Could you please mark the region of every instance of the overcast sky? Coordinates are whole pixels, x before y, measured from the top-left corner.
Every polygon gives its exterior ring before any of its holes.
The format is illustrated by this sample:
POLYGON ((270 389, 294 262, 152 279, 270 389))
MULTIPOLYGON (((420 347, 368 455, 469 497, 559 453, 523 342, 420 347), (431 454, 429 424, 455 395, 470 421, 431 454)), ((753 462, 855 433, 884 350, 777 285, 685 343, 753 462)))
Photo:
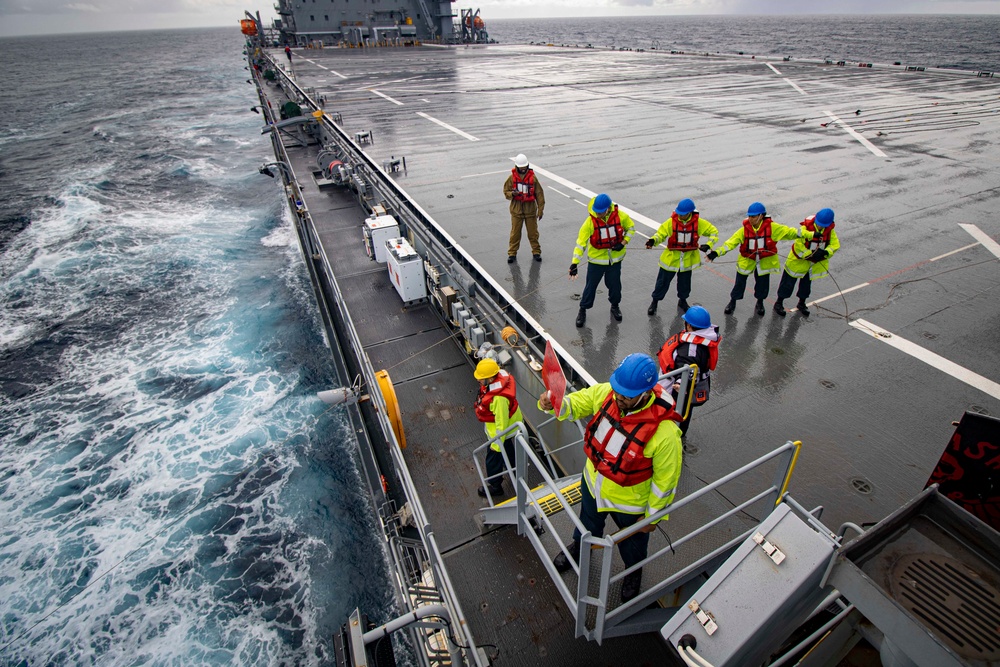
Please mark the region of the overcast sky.
MULTIPOLYGON (((690 14, 848 14, 881 13, 1000 14, 1000 0, 832 0, 819 6, 802 0, 484 0, 479 2, 460 0, 452 8, 469 6, 481 9, 485 18, 526 18, 572 16, 610 16, 690 14)), ((0 0, 0 36, 112 30, 124 30, 235 25, 244 10, 259 11, 266 23, 273 17, 275 0, 264 2, 257 0, 0 0)))

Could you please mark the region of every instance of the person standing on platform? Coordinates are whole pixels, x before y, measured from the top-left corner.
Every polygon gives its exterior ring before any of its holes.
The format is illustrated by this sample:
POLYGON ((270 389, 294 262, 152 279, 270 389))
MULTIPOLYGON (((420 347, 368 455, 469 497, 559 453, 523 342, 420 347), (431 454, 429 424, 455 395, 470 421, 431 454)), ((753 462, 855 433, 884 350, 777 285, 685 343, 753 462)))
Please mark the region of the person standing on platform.
POLYGON ((756 302, 756 312, 760 317, 765 314, 764 300, 769 294, 770 275, 781 271, 781 263, 777 253, 777 241, 794 240, 799 237, 799 230, 772 222, 762 202, 754 202, 748 207, 747 216, 743 221, 741 226, 723 245, 718 251, 714 250, 708 253, 707 259, 711 262, 738 246, 740 255, 736 262, 737 273, 735 283, 730 295, 730 300, 723 311, 727 315, 732 314, 736 306, 736 302, 744 297, 747 281, 751 274, 755 275, 754 295, 756 302))
POLYGON ((510 201, 511 228, 508 251, 508 264, 514 263, 520 244, 523 226, 527 231, 527 235, 532 251, 534 260, 538 262, 542 261, 537 222, 542 219, 545 204, 543 188, 537 179, 524 154, 519 154, 514 158, 515 167, 503 185, 504 197, 510 201))
MULTIPOLYGON (((483 359, 477 365, 474 374, 480 385, 474 408, 477 419, 483 423, 487 437, 491 439, 514 423, 521 422, 523 418, 516 398, 516 385, 514 379, 492 359, 483 359)), ((478 495, 485 498, 488 492, 491 497, 499 497, 504 495, 503 487, 504 473, 506 467, 500 441, 491 444, 486 456, 486 464, 487 488, 480 486, 477 491, 478 495)), ((510 434, 503 439, 503 447, 509 461, 513 466, 515 453, 514 436, 510 434)))
POLYGON ((665 240, 667 246, 659 258, 659 270, 647 314, 652 316, 656 313, 658 302, 664 298, 675 275, 677 275, 678 308, 685 312, 689 307, 687 299, 691 291, 691 272, 701 265, 699 250, 708 253, 718 237, 718 231, 708 220, 701 218, 692 199, 683 199, 678 204, 670 218, 660 225, 654 236, 647 240, 645 246, 648 250, 665 240))
POLYGON ((797 279, 799 283, 797 292, 798 302, 796 307, 801 314, 806 317, 810 315, 806 301, 811 293, 811 280, 825 277, 829 272, 829 260, 840 247, 840 243, 834 228, 834 210, 827 208, 819 210, 814 216, 807 217, 801 224, 802 230, 785 261, 784 270, 777 292, 777 299, 774 306, 774 312, 783 317, 787 314, 783 305, 784 299, 791 297, 797 279))
MULTIPOLYGON (((682 467, 682 445, 672 400, 658 383, 657 363, 647 354, 635 353, 626 357, 611 375, 610 382, 596 385, 564 396, 558 420, 574 420, 593 415, 585 431, 584 448, 587 458, 582 476, 580 518, 584 527, 595 537, 602 537, 608 515, 621 530, 663 509, 673 500, 682 467)), ((626 569, 646 559, 650 533, 656 528, 653 523, 618 544, 626 569)), ((637 596, 641 589, 642 569, 629 574, 622 580, 621 599, 625 602, 637 596)), ((576 528, 568 551, 578 563, 582 536, 576 528)), ((572 564, 561 550, 552 563, 560 573, 569 570, 572 564)), ((545 391, 537 404, 542 411, 551 412, 553 407, 549 394, 545 391)))
POLYGON ((290 48, 287 44, 284 48, 284 52, 290 64, 292 60, 292 53, 290 48))
POLYGON ((580 228, 569 272, 570 281, 578 278, 578 265, 585 253, 588 261, 585 287, 580 302, 580 309, 575 323, 577 327, 582 327, 586 319, 586 311, 593 306, 598 286, 603 281, 608 290, 611 318, 620 323, 623 318, 619 305, 621 298, 621 264, 625 257, 626 248, 634 233, 634 224, 630 217, 615 204, 607 194, 599 194, 590 201, 588 217, 580 228))
MULTIPOLYGON (((718 359, 718 346, 721 341, 718 326, 712 324, 710 315, 704 307, 695 305, 688 309, 683 316, 685 323, 684 330, 670 337, 661 348, 657 355, 661 374, 692 364, 697 364, 699 374, 694 379, 693 394, 688 415, 679 425, 682 438, 686 436, 694 408, 708 402, 710 395, 711 371, 715 370, 718 359)), ((666 387, 672 390, 674 386, 666 387)))

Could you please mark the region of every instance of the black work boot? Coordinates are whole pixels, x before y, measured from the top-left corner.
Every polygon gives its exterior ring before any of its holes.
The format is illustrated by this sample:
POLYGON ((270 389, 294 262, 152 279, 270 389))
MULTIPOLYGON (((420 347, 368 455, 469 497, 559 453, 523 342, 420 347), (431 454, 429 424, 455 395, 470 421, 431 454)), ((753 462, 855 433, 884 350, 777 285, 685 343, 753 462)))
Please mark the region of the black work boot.
POLYGON ((658 301, 655 299, 653 299, 650 304, 647 310, 647 315, 651 316, 655 315, 657 309, 658 301))
POLYGON ((642 571, 640 570, 626 575, 622 581, 621 596, 621 601, 624 603, 636 597, 641 591, 642 571))
POLYGON ((610 313, 613 319, 617 322, 621 322, 623 318, 622 313, 620 309, 618 304, 613 304, 610 309, 610 313))
MULTIPOLYGON (((493 498, 501 497, 505 495, 504 491, 502 486, 498 487, 489 486, 488 491, 489 495, 493 498)), ((479 486, 477 490, 477 494, 481 497, 486 498, 487 496, 487 490, 483 486, 479 486)))
POLYGON ((736 305, 736 300, 731 299, 724 309, 724 314, 728 315, 733 313, 735 309, 736 305))
POLYGON ((778 298, 775 303, 773 309, 776 314, 784 318, 787 312, 783 306, 783 299, 778 298))
POLYGON ((514 263, 516 260, 516 256, 514 255, 509 255, 507 259, 507 263, 510 264, 514 263))
POLYGON ((809 317, 810 312, 806 303, 804 299, 799 299, 796 307, 799 312, 805 317, 809 317))
POLYGON ((678 308, 685 312, 689 309, 689 305, 685 298, 680 298, 678 301, 678 308))
POLYGON ((575 324, 577 328, 583 327, 586 320, 586 310, 581 308, 576 319, 575 324))
POLYGON ((756 303, 756 314, 759 316, 763 316, 766 312, 763 299, 758 299, 756 303))
MULTIPOLYGON (((571 569, 571 565, 569 560, 563 551, 560 551, 553 560, 553 564, 558 572, 562 573, 571 569)), ((580 547, 580 543, 575 541, 568 545, 569 552, 575 556, 574 560, 579 561, 580 547)))

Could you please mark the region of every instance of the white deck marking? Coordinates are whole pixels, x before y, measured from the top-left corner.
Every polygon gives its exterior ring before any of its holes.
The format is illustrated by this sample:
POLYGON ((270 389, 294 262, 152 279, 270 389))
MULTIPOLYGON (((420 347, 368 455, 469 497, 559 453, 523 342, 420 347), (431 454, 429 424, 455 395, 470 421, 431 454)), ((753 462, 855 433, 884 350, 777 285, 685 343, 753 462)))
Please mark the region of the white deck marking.
POLYGON ((316 66, 327 71, 330 69, 325 66, 317 63, 314 63, 316 66))
POLYGON ((803 95, 809 95, 802 89, 796 84, 788 78, 782 79, 789 85, 803 95))
POLYGON ((782 72, 781 72, 770 63, 765 63, 774 73, 780 76, 783 76, 782 72))
POLYGON ((422 112, 417 112, 417 115, 437 124, 471 141, 479 141, 479 139, 461 130, 422 112))
POLYGON ((858 141, 876 156, 885 158, 887 155, 875 146, 868 140, 831 112, 824 110, 824 114, 828 116, 831 120, 839 125, 849 134, 858 141))
POLYGON ((997 257, 1000 258, 1000 244, 999 244, 989 236, 980 230, 977 226, 969 224, 959 223, 962 228, 975 238, 986 248, 997 257))
POLYGON ((811 301, 806 305, 814 305, 826 301, 862 288, 870 285, 870 282, 865 282, 843 290, 834 293, 825 297, 811 301))
MULTIPOLYGON (((584 206, 589 206, 589 201, 598 194, 557 175, 532 163, 531 168, 536 172, 564 186, 577 193, 587 197, 588 201, 584 206)), ((619 204, 619 208, 627 213, 634 221, 643 223, 654 230, 659 229, 660 223, 639 213, 619 204)))
POLYGON ((430 103, 430 101, 424 98, 420 98, 420 101, 427 103, 430 103))
POLYGON ((881 328, 863 319, 850 322, 851 326, 923 362, 995 398, 1000 399, 1000 384, 975 373, 928 350, 881 328))
POLYGON ((397 105, 402 106, 405 104, 398 101, 374 89, 368 89, 373 93, 397 105))
POLYGON ((573 199, 573 197, 572 196, 565 193, 550 185, 547 189, 555 192, 567 198, 573 199))
POLYGON ((930 259, 930 262, 938 261, 939 260, 980 245, 980 243, 976 242, 962 247, 949 252, 930 259))
POLYGON ((499 170, 497 171, 485 172, 474 174, 464 175, 459 178, 473 178, 485 176, 491 176, 493 175, 510 173, 509 170, 499 170))
POLYGON ((342 79, 347 79, 348 77, 338 72, 331 69, 332 70, 327 70, 329 71, 333 74, 341 78, 342 79))

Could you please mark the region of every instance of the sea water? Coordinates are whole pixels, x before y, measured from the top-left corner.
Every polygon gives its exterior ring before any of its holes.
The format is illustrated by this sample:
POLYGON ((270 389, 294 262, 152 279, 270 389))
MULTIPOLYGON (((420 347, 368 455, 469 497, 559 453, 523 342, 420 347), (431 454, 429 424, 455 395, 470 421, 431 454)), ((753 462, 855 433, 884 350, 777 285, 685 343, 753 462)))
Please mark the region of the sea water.
POLYGON ((241 54, 243 39, 236 28, 0 39, 3 67, 0 71, 0 192, 0 665, 265 665, 320 664, 329 661, 331 636, 356 605, 383 622, 393 606, 381 541, 355 462, 356 442, 340 408, 329 409, 315 392, 344 383, 336 374, 279 184, 257 172, 271 156, 241 54))

